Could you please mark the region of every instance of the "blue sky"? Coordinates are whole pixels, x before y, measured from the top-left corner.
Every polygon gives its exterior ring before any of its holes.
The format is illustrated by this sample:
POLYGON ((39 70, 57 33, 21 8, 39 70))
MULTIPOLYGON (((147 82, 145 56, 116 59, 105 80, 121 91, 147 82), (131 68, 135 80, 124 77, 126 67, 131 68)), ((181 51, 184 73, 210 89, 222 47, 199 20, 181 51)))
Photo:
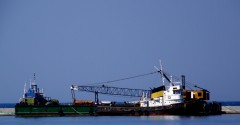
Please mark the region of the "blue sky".
MULTIPOLYGON (((49 1, 45 0, 38 1, 26 0, 22 1, 14 0, 1 0, 0 5, 0 81, 1 85, 0 90, 0 102, 17 102, 22 95, 24 82, 33 79, 33 73, 36 73, 36 81, 41 88, 44 88, 46 95, 60 100, 60 102, 71 102, 70 85, 84 85, 92 83, 117 79, 155 71, 154 66, 159 66, 159 59, 163 61, 164 69, 168 72, 174 74, 175 76, 186 75, 186 80, 192 83, 207 89, 211 92, 211 99, 219 101, 239 101, 240 98, 237 93, 240 87, 239 77, 240 65, 240 2, 236 0, 213 0, 209 1, 205 0, 201 1, 190 0, 178 1, 173 0, 169 1, 153 0, 148 1, 140 0, 105 0, 101 1, 97 0, 53 0, 49 1)), ((118 82, 108 85, 111 86, 146 89, 156 87, 162 84, 159 75, 155 74, 147 77, 118 82)), ((89 93, 77 93, 79 99, 93 99, 93 94, 89 93)), ((100 99, 104 100, 124 100, 125 98, 100 95, 100 99)))

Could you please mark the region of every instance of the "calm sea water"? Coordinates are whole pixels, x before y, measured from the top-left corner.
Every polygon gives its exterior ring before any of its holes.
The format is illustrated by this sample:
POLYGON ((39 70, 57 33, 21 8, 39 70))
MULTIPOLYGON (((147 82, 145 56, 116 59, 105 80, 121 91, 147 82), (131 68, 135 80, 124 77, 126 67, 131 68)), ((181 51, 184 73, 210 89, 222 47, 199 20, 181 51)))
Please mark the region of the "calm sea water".
MULTIPOLYGON (((205 116, 193 116, 189 117, 185 116, 135 116, 95 116, 97 117, 92 116, 88 116, 68 117, 27 117, 5 116, 0 116, 0 125, 194 125, 228 125, 240 125, 240 114, 223 114, 225 115, 205 116)), ((3 108, 14 108, 15 104, 13 103, 0 103, 0 107, 3 108)), ((240 102, 222 102, 222 105, 225 105, 240 106, 240 102)))
POLYGON ((227 115, 206 116, 194 116, 188 117, 184 116, 143 116, 139 117, 133 116, 128 117, 126 116, 99 116, 95 117, 91 116, 77 117, 25 117, 5 116, 1 116, 0 119, 0 125, 194 125, 227 125, 240 125, 240 114, 225 114, 227 115))

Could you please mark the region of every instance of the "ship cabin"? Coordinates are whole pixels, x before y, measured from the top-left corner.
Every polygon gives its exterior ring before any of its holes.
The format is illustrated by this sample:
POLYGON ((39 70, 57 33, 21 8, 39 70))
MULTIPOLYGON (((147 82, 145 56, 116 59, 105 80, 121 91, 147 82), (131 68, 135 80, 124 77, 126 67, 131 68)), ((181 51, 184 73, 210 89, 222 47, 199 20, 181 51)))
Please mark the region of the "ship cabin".
POLYGON ((209 95, 209 91, 205 90, 206 89, 202 89, 200 90, 183 90, 183 99, 187 101, 192 100, 209 100, 210 96, 209 95))
POLYGON ((144 98, 140 101, 140 106, 143 107, 151 107, 166 106, 174 104, 181 103, 183 102, 182 95, 182 86, 180 85, 171 85, 169 86, 161 86, 157 88, 152 89, 152 93, 150 97, 150 99, 144 98))
POLYGON ((30 82, 30 86, 27 92, 26 89, 26 85, 25 83, 23 98, 20 99, 20 104, 27 105, 44 105, 51 99, 48 97, 44 97, 43 91, 44 90, 40 91, 35 82, 30 82))

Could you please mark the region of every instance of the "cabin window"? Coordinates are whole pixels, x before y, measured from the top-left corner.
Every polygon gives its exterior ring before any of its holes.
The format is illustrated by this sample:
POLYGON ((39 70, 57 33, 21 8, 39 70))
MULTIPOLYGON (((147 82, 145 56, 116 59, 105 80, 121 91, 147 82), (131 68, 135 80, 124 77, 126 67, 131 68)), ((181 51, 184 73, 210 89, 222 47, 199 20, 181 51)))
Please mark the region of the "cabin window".
POLYGON ((174 89, 173 94, 181 94, 181 91, 179 90, 175 90, 174 89))
POLYGON ((198 92, 198 95, 199 97, 203 95, 202 94, 201 92, 198 92))

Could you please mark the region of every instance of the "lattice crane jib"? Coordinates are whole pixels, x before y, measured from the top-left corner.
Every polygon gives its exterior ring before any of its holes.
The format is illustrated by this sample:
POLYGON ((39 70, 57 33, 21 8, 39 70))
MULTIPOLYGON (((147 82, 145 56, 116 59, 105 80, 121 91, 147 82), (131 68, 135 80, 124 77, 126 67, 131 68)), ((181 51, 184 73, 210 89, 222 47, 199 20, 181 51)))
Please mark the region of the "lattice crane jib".
MULTIPOLYGON (((140 97, 145 96, 150 97, 151 93, 151 90, 137 89, 124 88, 116 87, 112 87, 101 85, 103 86, 81 86, 73 85, 69 88, 71 89, 73 101, 75 100, 75 95, 74 91, 80 91, 91 92, 96 94, 100 93, 101 94, 116 95, 127 96, 136 97, 140 97)), ((95 95, 95 101, 98 101, 98 95, 95 95)))

